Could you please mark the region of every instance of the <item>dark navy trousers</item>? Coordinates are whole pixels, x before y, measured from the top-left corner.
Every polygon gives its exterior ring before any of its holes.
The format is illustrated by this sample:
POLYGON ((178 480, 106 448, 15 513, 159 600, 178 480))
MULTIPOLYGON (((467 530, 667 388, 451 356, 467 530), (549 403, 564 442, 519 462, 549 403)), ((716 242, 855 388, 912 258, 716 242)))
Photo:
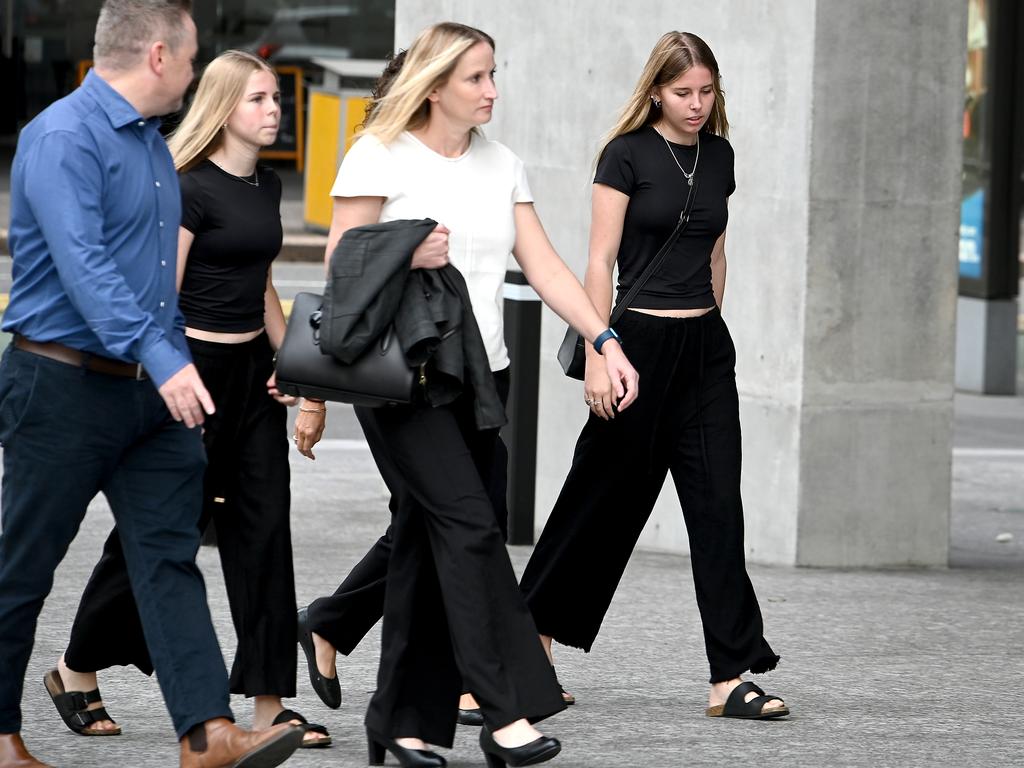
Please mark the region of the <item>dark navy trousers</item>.
POLYGON ((182 736, 194 725, 215 717, 231 717, 227 675, 209 614, 203 579, 196 565, 205 460, 200 431, 172 420, 153 383, 99 374, 10 347, 0 363, 0 434, 4 465, 0 519, 0 734, 21 730, 20 702, 38 616, 53 582, 54 573, 77 532, 90 501, 100 491, 106 496, 116 521, 147 644, 178 736, 182 736))

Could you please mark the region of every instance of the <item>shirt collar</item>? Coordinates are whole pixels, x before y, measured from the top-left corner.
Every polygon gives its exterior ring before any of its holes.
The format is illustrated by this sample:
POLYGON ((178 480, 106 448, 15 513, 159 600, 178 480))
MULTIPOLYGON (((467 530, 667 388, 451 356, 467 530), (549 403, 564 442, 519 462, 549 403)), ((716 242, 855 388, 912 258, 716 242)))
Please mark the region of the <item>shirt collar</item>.
MULTIPOLYGON (((143 123, 148 122, 127 100, 91 68, 84 79, 82 87, 90 94, 105 113, 115 129, 119 129, 131 123, 143 123)), ((155 119, 152 123, 159 124, 155 119)))

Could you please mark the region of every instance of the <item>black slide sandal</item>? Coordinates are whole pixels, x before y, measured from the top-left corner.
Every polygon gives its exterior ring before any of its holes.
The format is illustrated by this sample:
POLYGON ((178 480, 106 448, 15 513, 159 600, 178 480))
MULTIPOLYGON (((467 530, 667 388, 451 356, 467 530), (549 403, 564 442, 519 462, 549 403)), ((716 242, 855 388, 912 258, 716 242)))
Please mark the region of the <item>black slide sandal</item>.
POLYGON ((746 681, 736 686, 732 691, 727 699, 725 704, 707 708, 705 713, 709 717, 725 717, 741 719, 770 719, 787 716, 790 712, 783 702, 783 706, 764 709, 764 705, 772 700, 783 701, 779 696, 766 695, 762 689, 752 682, 746 681), (744 697, 751 691, 756 692, 757 696, 749 701, 744 701, 744 697))
POLYGON ((104 707, 89 711, 88 706, 103 700, 98 688, 87 692, 66 692, 59 671, 55 668, 46 673, 43 680, 45 688, 62 719, 69 729, 77 734, 85 736, 119 736, 122 732, 120 727, 108 730, 97 730, 89 728, 95 723, 106 720, 116 724, 104 707))
POLYGON ((308 740, 304 738, 300 748, 324 748, 331 745, 332 739, 326 727, 322 725, 309 723, 304 716, 299 713, 289 709, 283 709, 275 718, 271 725, 276 725, 293 721, 298 721, 304 732, 311 732, 320 734, 326 738, 308 740))

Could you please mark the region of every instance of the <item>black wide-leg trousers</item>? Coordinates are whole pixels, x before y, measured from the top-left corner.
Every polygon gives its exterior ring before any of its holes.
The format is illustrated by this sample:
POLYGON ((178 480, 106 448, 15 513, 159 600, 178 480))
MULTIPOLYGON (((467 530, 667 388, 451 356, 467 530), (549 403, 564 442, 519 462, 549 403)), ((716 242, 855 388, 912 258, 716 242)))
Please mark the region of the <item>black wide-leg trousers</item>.
MULTIPOLYGON (((345 655, 350 654, 383 615, 388 565, 392 549, 392 525, 386 531, 350 572, 332 595, 319 598, 309 604, 307 612, 308 627, 331 643, 337 651, 345 655)), ((478 472, 483 481, 503 538, 507 540, 507 475, 508 451, 497 430, 477 430, 470 428, 463 432, 478 472)), ((392 517, 396 509, 396 496, 403 484, 402 476, 386 453, 377 452, 375 459, 383 479, 392 495, 389 505, 392 517)), ((503 405, 507 405, 511 381, 510 368, 493 373, 496 388, 503 405)), ((364 433, 375 432, 374 444, 383 444, 375 421, 366 409, 356 409, 356 414, 364 433)))
POLYGON ((743 514, 740 493, 741 440, 735 372, 735 348, 719 310, 694 318, 666 318, 628 311, 616 326, 630 360, 640 374, 642 394, 633 405, 609 422, 591 415, 578 440, 571 468, 520 583, 539 630, 563 644, 590 650, 636 543, 650 515, 668 472, 672 474, 687 528, 696 597, 702 621, 711 683, 732 679, 746 671, 763 672, 774 668, 779 660, 763 637, 762 614, 745 568, 743 514))
MULTIPOLYGON (((289 517, 290 501, 286 409, 267 394, 266 382, 273 371, 273 352, 265 333, 250 342, 226 344, 187 339, 196 365, 217 409, 204 423, 203 438, 208 464, 204 479, 201 531, 211 519, 216 528, 218 547, 238 644, 229 681, 232 694, 292 697, 296 695, 296 604, 289 517)), ((119 532, 115 527, 105 543, 103 553, 84 590, 64 658, 70 668, 79 672, 97 671, 116 665, 134 665, 148 675, 153 669, 127 575, 119 532)))
POLYGON ((470 445, 474 443, 472 417, 464 401, 443 407, 409 406, 358 410, 372 452, 379 463, 393 465, 402 484, 391 489, 395 497, 392 531, 392 550, 388 562, 378 683, 366 715, 367 728, 386 737, 418 737, 444 747, 453 743, 459 694, 465 690, 476 696, 488 726, 498 729, 522 717, 538 720, 561 710, 565 706, 532 619, 520 593, 497 519, 470 445))

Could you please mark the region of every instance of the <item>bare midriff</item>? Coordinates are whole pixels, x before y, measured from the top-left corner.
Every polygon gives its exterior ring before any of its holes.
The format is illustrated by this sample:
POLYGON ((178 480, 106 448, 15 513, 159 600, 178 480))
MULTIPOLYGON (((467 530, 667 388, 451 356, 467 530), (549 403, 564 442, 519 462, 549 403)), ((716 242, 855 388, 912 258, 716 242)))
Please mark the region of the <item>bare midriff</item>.
POLYGON ((252 331, 240 333, 222 332, 216 332, 186 327, 185 332, 185 336, 200 340, 210 342, 226 344, 238 344, 247 342, 256 338, 265 331, 263 328, 252 331))
POLYGON ((654 316, 665 317, 683 318, 692 317, 698 317, 706 314, 714 309, 714 307, 689 309, 647 309, 630 307, 628 310, 654 316))

